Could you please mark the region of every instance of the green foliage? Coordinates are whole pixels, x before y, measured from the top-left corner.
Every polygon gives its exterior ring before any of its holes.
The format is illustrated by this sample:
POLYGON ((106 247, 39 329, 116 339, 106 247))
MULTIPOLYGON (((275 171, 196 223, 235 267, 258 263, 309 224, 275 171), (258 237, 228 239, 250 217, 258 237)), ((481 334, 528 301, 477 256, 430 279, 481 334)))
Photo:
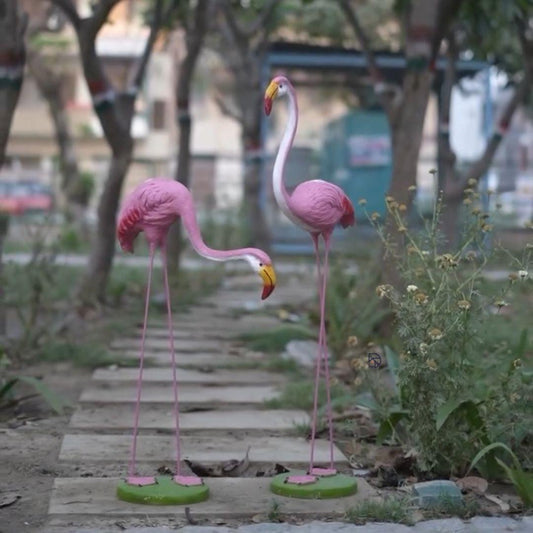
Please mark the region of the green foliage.
POLYGON ((61 232, 59 236, 59 248, 67 252, 78 252, 83 249, 85 244, 78 231, 75 227, 69 225, 62 228, 61 232))
POLYGON ((282 519, 280 509, 281 511, 281 506, 279 502, 278 501, 273 499, 270 505, 269 509, 267 513, 267 519, 270 523, 271 522, 279 523, 283 521, 282 519))
POLYGON ((477 514, 480 507, 476 500, 469 499, 461 501, 444 494, 438 498, 436 502, 432 503, 430 507, 423 510, 424 518, 429 519, 434 519, 452 516, 456 516, 462 519, 468 519, 477 514))
POLYGON ((407 499, 391 498, 387 498, 382 501, 376 500, 366 500, 347 510, 344 519, 348 522, 358 524, 362 524, 373 521, 378 522, 390 522, 408 525, 412 525, 414 522, 410 512, 410 506, 407 499))
POLYGON ((11 362, 3 352, 0 356, 0 410, 4 408, 16 405, 28 397, 17 394, 20 385, 25 385, 31 389, 44 400, 51 409, 58 414, 63 414, 65 407, 69 407, 71 403, 56 393, 42 381, 34 377, 16 374, 14 375, 8 374, 7 369, 11 362))
POLYGON ((489 60, 505 71, 511 73, 523 70, 523 58, 516 23, 517 19, 522 19, 527 27, 527 13, 531 11, 531 0, 507 0, 503 2, 499 0, 482 0, 477 2, 463 2, 460 13, 461 29, 461 37, 464 41, 463 46, 473 51, 477 57, 489 60))
POLYGON ((245 342, 251 350, 269 353, 281 353, 289 342, 293 340, 304 340, 313 339, 315 336, 309 329, 301 326, 289 325, 285 325, 274 329, 266 331, 245 333, 238 338, 245 342))
POLYGON ((124 367, 135 367, 139 364, 137 358, 125 358, 118 355, 114 355, 101 346, 94 342, 88 343, 73 342, 68 340, 62 341, 58 341, 50 340, 39 348, 39 359, 44 362, 51 362, 68 361, 72 362, 75 366, 91 368, 97 368, 117 364, 124 367))
MULTIPOLYGON (((477 192, 467 188, 465 202, 470 209, 466 232, 458 248, 454 252, 443 253, 444 244, 439 229, 441 203, 437 201, 432 218, 424 222, 422 230, 409 228, 405 215, 406 210, 392 198, 386 198, 389 215, 398 232, 404 235, 405 245, 402 250, 393 248, 383 226, 377 222, 377 217, 371 217, 388 253, 395 257, 403 281, 397 286, 381 285, 376 288, 377 295, 389 301, 394 312, 401 349, 399 360, 394 364, 399 395, 391 400, 381 414, 380 439, 389 438, 402 425, 409 445, 417 449, 421 468, 443 474, 464 472, 471 457, 480 449, 497 439, 512 445, 523 460, 527 460, 527 443, 530 438, 533 421, 526 399, 532 396, 532 383, 522 365, 522 358, 528 344, 527 333, 512 332, 516 338, 521 335, 515 351, 493 357, 486 337, 494 322, 504 320, 502 310, 507 309, 514 291, 527 291, 531 286, 528 270, 531 260, 531 249, 526 250, 520 259, 513 258, 514 270, 502 291, 488 294, 483 292, 487 285, 482 278, 490 258, 484 247, 485 235, 492 230, 488 218, 477 205, 477 192)), ((493 475, 495 463, 487 460, 484 465, 486 475, 493 475)))
MULTIPOLYGON (((313 407, 314 383, 310 381, 293 381, 287 384, 279 397, 265 401, 265 406, 272 409, 288 409, 292 408, 310 411, 313 407)), ((351 400, 345 389, 339 385, 332 385, 330 391, 333 405, 338 404, 341 397, 343 403, 347 403, 351 400)), ((325 387, 322 383, 319 389, 318 402, 319 406, 324 405, 326 401, 326 392, 325 387)))
POLYGON ((350 338, 356 337, 360 343, 365 343, 375 336, 376 330, 385 317, 389 314, 389 310, 384 309, 374 291, 376 277, 375 273, 366 274, 362 273, 357 275, 347 273, 345 266, 339 263, 333 267, 328 282, 326 307, 328 323, 327 327, 328 341, 328 346, 335 359, 339 359, 345 354, 349 346, 350 338))
POLYGON ((481 450, 474 458, 470 466, 469 470, 473 469, 480 461, 483 457, 497 449, 501 449, 511 456, 512 462, 512 466, 510 466, 498 457, 494 458, 513 484, 525 507, 528 508, 533 508, 533 473, 524 471, 521 466, 517 457, 508 446, 501 442, 494 442, 481 450))

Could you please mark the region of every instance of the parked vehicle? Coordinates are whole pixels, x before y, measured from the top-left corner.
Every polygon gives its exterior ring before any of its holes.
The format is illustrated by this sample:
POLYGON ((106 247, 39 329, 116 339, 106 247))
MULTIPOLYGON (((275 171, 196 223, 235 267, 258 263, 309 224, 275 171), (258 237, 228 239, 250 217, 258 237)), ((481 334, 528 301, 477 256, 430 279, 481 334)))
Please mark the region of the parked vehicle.
POLYGON ((53 191, 47 186, 36 181, 18 181, 14 182, 0 181, 0 211, 6 212, 13 215, 23 215, 33 213, 48 213, 52 211, 54 206, 54 198, 53 191))

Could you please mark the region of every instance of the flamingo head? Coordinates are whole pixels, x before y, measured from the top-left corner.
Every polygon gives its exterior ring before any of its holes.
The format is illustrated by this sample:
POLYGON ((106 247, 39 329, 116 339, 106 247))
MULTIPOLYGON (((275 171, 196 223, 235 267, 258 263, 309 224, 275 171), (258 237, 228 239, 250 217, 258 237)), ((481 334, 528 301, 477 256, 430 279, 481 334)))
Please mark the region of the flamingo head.
POLYGON ((273 100, 277 97, 283 95, 287 93, 289 89, 290 83, 286 77, 282 76, 277 76, 271 80, 271 81, 265 92, 264 99, 264 109, 267 116, 271 114, 273 100))
POLYGON ((254 250, 245 256, 246 259, 249 263, 254 271, 256 271, 260 276, 263 282, 263 289, 261 297, 262 300, 266 299, 274 290, 276 283, 276 275, 270 258, 267 254, 260 250, 254 250))

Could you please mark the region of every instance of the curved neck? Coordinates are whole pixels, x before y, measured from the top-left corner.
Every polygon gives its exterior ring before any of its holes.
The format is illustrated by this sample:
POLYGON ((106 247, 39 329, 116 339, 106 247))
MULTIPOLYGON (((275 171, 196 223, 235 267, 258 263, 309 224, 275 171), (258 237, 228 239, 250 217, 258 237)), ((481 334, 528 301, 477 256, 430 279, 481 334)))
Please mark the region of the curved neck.
POLYGON ((284 214, 292 218, 288 205, 290 198, 285 186, 283 179, 283 174, 288 154, 292 146, 297 127, 298 119, 298 109, 295 91, 292 85, 288 84, 288 103, 289 117, 279 149, 276 158, 273 170, 273 190, 277 203, 284 214))
POLYGON ((215 250, 206 245, 201 235, 200 229, 198 225, 194 209, 191 204, 191 208, 181 213, 182 220, 190 241, 193 247, 198 254, 208 259, 216 261, 223 261, 223 262, 232 260, 243 259, 253 251, 249 248, 234 249, 232 250, 215 250))

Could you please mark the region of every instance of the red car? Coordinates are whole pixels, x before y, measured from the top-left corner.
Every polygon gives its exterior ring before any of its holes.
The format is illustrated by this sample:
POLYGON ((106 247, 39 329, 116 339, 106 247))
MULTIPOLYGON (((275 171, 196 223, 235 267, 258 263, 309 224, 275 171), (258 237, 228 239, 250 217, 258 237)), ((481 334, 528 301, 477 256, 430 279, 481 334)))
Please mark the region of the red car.
POLYGON ((11 182, 3 181, 0 184, 0 211, 15 215, 22 215, 32 213, 48 213, 52 211, 54 203, 53 194, 50 188, 38 182, 30 181, 11 182))

